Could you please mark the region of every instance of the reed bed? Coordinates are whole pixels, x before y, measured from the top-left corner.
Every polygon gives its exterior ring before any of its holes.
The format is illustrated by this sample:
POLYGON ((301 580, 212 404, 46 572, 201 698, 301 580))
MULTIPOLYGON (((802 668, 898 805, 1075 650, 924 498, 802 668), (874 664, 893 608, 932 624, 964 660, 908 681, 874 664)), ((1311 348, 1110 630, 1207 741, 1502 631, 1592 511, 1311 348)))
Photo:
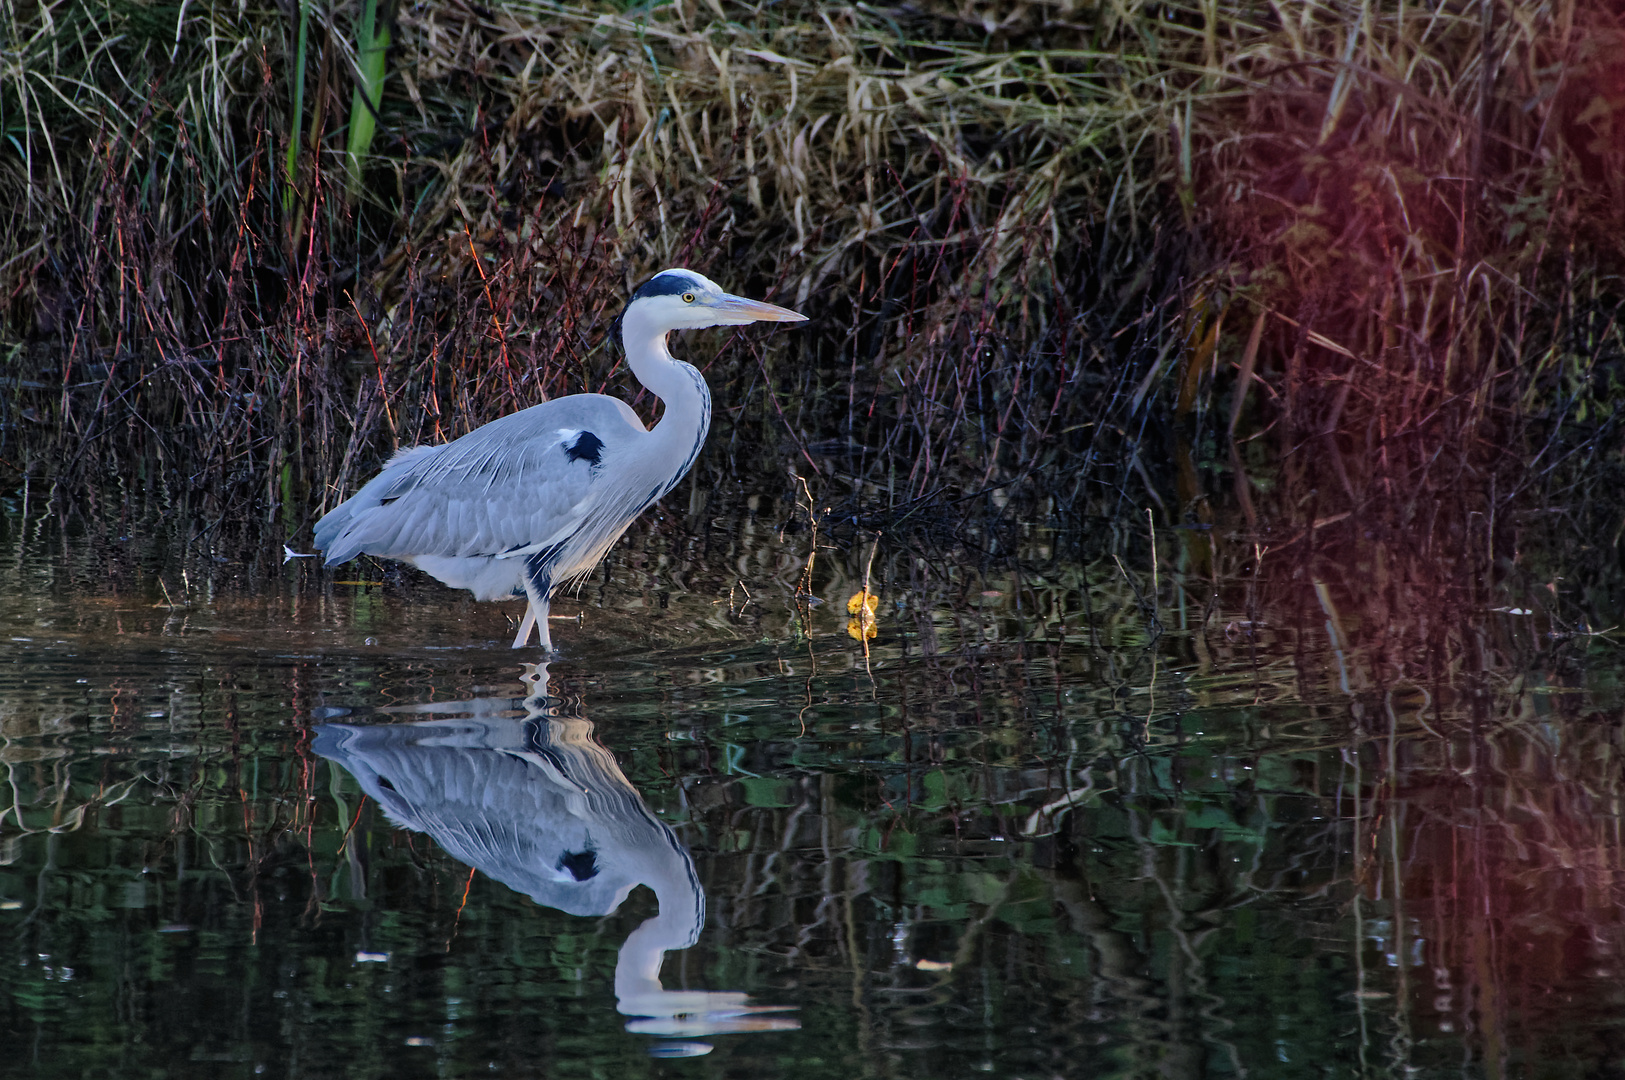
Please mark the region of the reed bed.
POLYGON ((9 9, 0 90, 0 285, 6 365, 0 482, 115 521, 154 506, 209 522, 279 522, 276 539, 293 538, 397 446, 452 436, 544 396, 610 387, 631 394, 608 331, 629 286, 664 265, 685 264, 812 314, 810 327, 781 337, 694 335, 688 353, 707 369, 721 409, 689 494, 795 490, 799 474, 836 520, 860 531, 945 523, 945 538, 998 549, 1001 527, 1048 519, 1081 539, 1096 516, 1153 502, 1167 524, 1210 522, 1219 499, 1288 523, 1378 510, 1399 530, 1426 511, 1422 494, 1466 480, 1488 492, 1474 514, 1516 489, 1606 491, 1625 354, 1620 325, 1620 50, 1625 27, 1603 10, 1547 1, 1459 6, 1206 3, 853 6, 692 2, 629 9, 607 4, 152 3, 108 0, 9 9))

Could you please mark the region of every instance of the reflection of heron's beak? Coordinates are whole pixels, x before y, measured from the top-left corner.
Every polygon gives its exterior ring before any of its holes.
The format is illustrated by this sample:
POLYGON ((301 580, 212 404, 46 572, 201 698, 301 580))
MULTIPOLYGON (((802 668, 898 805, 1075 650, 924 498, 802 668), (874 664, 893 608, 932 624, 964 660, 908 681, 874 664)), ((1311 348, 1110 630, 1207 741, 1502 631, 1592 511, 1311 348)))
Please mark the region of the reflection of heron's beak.
MULTIPOLYGON (((653 1006, 659 1010, 658 1015, 648 1017, 638 1016, 622 1003, 619 1011, 624 1015, 636 1015, 626 1025, 627 1032, 671 1038, 688 1038, 714 1035, 800 1030, 800 1021, 792 1017, 759 1015, 792 1010, 795 1006, 753 1006, 744 1004, 745 994, 724 992, 716 993, 675 991, 669 993, 674 1000, 653 1006)), ((652 1007, 646 1003, 639 1007, 652 1007)))
POLYGON ((736 320, 740 323, 759 321, 794 322, 807 321, 807 317, 791 310, 768 303, 725 294, 716 309, 718 313, 731 321, 736 320))

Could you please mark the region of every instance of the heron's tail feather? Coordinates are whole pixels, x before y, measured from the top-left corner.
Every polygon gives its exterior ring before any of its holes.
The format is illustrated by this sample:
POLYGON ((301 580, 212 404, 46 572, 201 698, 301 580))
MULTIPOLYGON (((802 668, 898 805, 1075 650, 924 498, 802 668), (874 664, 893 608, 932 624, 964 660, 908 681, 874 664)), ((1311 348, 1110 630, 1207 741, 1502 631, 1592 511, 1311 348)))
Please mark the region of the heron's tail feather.
POLYGON ((393 455, 382 471, 352 496, 321 518, 314 527, 314 546, 325 553, 325 565, 332 565, 346 562, 362 552, 371 540, 367 534, 369 512, 397 500, 414 486, 422 475, 428 459, 437 455, 444 446, 416 446, 403 449, 393 455))
POLYGON ((355 514, 355 500, 351 499, 336 507, 321 518, 314 527, 313 546, 325 554, 324 565, 330 565, 345 562, 359 553, 359 545, 347 545, 339 543, 341 537, 347 532, 355 514))

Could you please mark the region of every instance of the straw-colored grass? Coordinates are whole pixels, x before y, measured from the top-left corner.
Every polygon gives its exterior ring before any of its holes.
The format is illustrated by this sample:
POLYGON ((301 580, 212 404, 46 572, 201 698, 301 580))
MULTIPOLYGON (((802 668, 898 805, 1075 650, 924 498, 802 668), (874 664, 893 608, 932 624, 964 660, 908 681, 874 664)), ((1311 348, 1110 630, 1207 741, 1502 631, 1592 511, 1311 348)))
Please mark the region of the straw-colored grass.
MULTIPOLYGON (((1329 433, 1341 447, 1336 481, 1356 508, 1388 489, 1425 487, 1434 450, 1508 439, 1515 413, 1611 424, 1613 403, 1591 375, 1619 353, 1620 143, 1613 119, 1623 30, 1598 11, 1521 0, 1501 6, 1174 4, 919 5, 907 9, 692 1, 646 8, 554 3, 376 5, 390 42, 385 69, 357 41, 372 5, 58 3, 7 12, 0 182, 0 279, 13 381, 1 454, 12 468, 83 491, 108 470, 150 462, 144 483, 212 508, 280 507, 290 531, 349 489, 394 445, 455 435, 519 404, 620 380, 605 336, 629 285, 662 266, 682 263, 811 313, 809 329, 764 346, 756 336, 693 338, 722 404, 703 486, 801 472, 873 523, 967 494, 997 518, 1009 504, 1075 522, 1100 493, 1143 503, 1146 485, 1173 519, 1200 515, 1204 470, 1231 468, 1213 437, 1267 431, 1280 460, 1329 433), (1146 434, 1174 435, 1173 457, 1146 434)), ((1243 452, 1235 467, 1281 485, 1243 452)))

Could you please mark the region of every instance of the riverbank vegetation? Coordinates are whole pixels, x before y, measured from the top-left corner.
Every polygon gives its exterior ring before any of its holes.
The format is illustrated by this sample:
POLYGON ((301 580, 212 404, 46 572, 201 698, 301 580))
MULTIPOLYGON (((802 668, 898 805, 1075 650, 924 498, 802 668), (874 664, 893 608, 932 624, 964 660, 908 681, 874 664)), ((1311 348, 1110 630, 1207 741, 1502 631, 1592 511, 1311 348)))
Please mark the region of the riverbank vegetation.
POLYGON ((1081 551, 1113 532, 1087 526, 1145 504, 1183 531, 1179 558, 1199 570, 1212 560, 1215 514, 1257 530, 1383 529, 1441 551, 1515 551, 1528 508, 1558 501, 1598 567, 1619 557, 1622 450, 1616 404, 1625 373, 1620 270, 1625 221, 1625 24, 1600 6, 1539 2, 1275 6, 1231 0, 1162 4, 618 4, 160 3, 104 0, 19 6, 8 13, 0 109, 0 296, 4 296, 0 486, 107 520, 162 512, 293 540, 396 446, 449 437, 542 397, 599 388, 635 395, 608 332, 630 284, 675 263, 811 314, 805 331, 692 335, 687 353, 706 369, 720 409, 689 500, 808 486, 836 530, 934 528, 995 554, 1022 522, 1052 523, 1081 551))

